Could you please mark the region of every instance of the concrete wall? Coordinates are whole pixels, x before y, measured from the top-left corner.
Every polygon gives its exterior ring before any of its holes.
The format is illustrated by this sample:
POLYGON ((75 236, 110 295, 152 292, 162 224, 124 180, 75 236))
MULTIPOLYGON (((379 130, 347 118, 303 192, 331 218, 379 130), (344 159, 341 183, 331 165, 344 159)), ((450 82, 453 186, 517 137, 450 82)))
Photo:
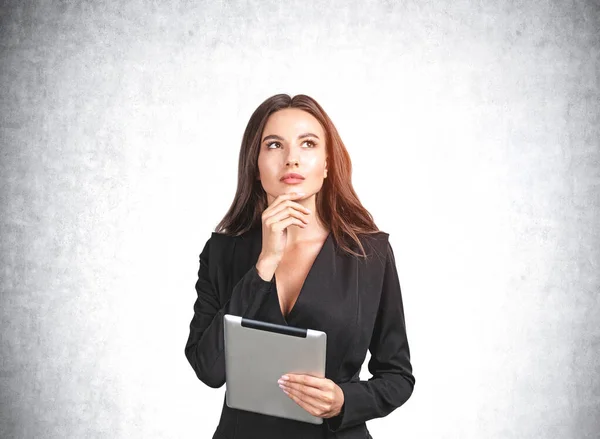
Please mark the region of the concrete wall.
POLYGON ((409 402, 389 416, 368 423, 374 438, 596 438, 600 429, 600 302, 600 88, 600 6, 592 0, 389 2, 240 1, 224 2, 110 0, 58 2, 4 1, 0 7, 0 294, 0 438, 209 438, 216 427, 225 389, 209 389, 197 380, 183 353, 195 295, 194 287, 199 252, 234 196, 238 150, 245 125, 256 105, 275 93, 310 94, 329 112, 353 158, 355 188, 383 231, 389 232, 401 277, 417 387, 409 402))

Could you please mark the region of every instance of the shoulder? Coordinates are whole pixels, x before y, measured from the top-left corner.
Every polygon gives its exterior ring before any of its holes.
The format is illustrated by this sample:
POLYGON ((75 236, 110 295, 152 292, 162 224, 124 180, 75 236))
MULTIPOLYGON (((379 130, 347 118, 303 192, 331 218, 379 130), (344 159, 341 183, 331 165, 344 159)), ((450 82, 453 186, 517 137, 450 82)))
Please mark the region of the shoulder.
POLYGON ((234 251, 235 247, 241 243, 244 244, 251 244, 256 238, 257 229, 254 228, 239 235, 231 235, 213 231, 206 242, 203 252, 214 261, 221 261, 223 257, 230 256, 234 251))
POLYGON ((362 241, 363 240, 364 240, 368 242, 387 242, 390 235, 386 232, 380 230, 375 232, 369 233, 363 233, 358 235, 362 241))
MULTIPOLYGON (((367 256, 367 261, 377 261, 384 264, 388 254, 389 240, 389 233, 380 230, 375 232, 358 234, 358 237, 364 249, 367 256)), ((360 251, 359 247, 354 246, 355 251, 360 251)))
POLYGON ((375 232, 369 233, 363 233, 358 235, 359 238, 362 244, 379 249, 388 245, 389 241, 389 234, 385 232, 380 230, 375 232))
POLYGON ((260 228, 254 227, 243 233, 238 235, 234 235, 213 231, 209 239, 212 242, 217 243, 222 245, 226 245, 230 244, 239 240, 245 240, 254 237, 259 231, 260 233, 260 228))

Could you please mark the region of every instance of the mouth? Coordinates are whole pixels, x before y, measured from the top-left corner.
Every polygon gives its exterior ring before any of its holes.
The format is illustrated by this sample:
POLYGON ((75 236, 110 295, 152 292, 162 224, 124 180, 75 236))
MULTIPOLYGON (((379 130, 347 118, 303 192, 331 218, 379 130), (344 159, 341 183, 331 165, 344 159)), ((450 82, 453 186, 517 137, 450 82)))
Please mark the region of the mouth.
POLYGON ((281 180, 283 183, 290 184, 297 184, 302 182, 304 180, 302 179, 289 177, 281 180))
POLYGON ((301 182, 305 179, 302 175, 295 173, 288 173, 283 176, 280 180, 281 181, 288 184, 296 184, 301 182))

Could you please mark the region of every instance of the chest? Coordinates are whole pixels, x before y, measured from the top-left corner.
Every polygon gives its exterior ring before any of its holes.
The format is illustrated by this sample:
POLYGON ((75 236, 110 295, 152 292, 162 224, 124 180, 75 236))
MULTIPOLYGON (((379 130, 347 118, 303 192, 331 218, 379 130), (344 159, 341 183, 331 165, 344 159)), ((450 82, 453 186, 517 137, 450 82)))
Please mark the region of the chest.
MULTIPOLYGON (((326 376, 349 380, 355 373, 354 367, 340 367, 356 354, 359 362, 363 360, 371 338, 371 333, 376 319, 383 279, 383 261, 380 256, 385 250, 386 240, 382 239, 374 252, 371 246, 365 246, 370 257, 365 260, 340 252, 330 234, 323 244, 319 243, 312 247, 285 252, 276 270, 272 292, 253 317, 258 320, 283 325, 314 329, 325 332, 328 338, 327 349, 326 376)), ((262 246, 259 233, 251 240, 239 241, 228 268, 216 269, 213 281, 221 293, 220 302, 223 307, 231 297, 235 287, 258 259, 262 246)))
POLYGON ((283 257, 275 272, 275 284, 281 310, 283 316, 287 316, 294 306, 303 289, 303 287, 319 252, 321 245, 320 243, 316 245, 306 246, 304 248, 291 250, 286 252, 283 257))

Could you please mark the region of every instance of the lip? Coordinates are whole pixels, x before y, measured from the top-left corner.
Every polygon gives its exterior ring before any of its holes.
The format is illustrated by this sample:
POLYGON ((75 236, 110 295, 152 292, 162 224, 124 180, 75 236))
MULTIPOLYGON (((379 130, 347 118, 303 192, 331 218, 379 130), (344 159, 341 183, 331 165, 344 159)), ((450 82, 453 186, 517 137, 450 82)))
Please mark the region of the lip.
POLYGON ((297 184, 302 182, 303 181, 302 179, 290 178, 286 178, 282 180, 283 183, 290 184, 297 184))
POLYGON ((280 180, 288 183, 297 182, 304 180, 304 176, 301 175, 296 173, 286 173, 280 180))

